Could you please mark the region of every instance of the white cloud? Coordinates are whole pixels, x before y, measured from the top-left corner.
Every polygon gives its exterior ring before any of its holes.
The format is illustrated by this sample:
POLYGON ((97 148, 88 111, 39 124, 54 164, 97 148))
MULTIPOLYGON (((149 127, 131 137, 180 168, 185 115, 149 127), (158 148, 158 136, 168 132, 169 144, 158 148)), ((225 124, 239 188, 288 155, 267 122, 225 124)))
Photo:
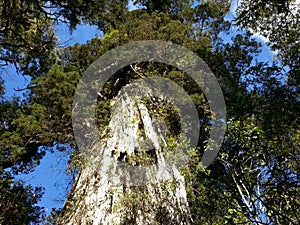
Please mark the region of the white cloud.
POLYGON ((253 34, 253 37, 265 43, 266 43, 270 40, 268 38, 262 35, 258 32, 254 32, 251 28, 247 29, 253 34))

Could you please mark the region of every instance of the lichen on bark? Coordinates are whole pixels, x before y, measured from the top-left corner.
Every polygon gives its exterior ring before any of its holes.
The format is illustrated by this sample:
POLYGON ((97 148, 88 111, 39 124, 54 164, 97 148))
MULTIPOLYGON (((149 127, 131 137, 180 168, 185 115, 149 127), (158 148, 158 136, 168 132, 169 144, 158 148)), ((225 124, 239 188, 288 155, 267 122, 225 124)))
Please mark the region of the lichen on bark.
MULTIPOLYGON (((191 217, 189 211, 183 176, 179 172, 175 165, 169 165, 163 155, 167 148, 165 139, 166 131, 162 129, 161 123, 165 126, 163 119, 158 119, 147 106, 147 100, 138 98, 130 94, 130 90, 133 86, 123 88, 111 103, 111 112, 110 121, 101 141, 97 146, 92 146, 91 154, 84 159, 81 168, 59 218, 57 224, 71 225, 80 224, 84 225, 89 224, 97 225, 106 224, 191 224, 191 217)), ((162 96, 154 98, 152 91, 144 87, 136 87, 143 88, 148 100, 155 100, 157 104, 166 100, 162 96)))

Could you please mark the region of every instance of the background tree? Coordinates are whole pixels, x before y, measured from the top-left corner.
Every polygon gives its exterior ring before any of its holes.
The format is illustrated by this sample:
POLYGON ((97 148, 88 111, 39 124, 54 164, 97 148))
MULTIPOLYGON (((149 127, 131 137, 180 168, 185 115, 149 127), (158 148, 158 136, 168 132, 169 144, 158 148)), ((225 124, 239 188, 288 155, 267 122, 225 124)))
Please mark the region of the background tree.
MULTIPOLYGON (((20 224, 39 223, 40 216, 43 212, 43 208, 35 206, 42 194, 42 188, 33 188, 16 180, 14 176, 20 173, 29 173, 35 166, 39 164, 40 160, 45 154, 46 149, 54 146, 56 142, 54 134, 50 135, 47 130, 47 120, 46 109, 41 105, 34 103, 26 97, 24 99, 16 98, 10 100, 4 99, 3 81, 1 77, 1 102, 0 106, 1 116, 0 122, 1 136, 0 166, 1 186, 1 215, 0 224, 20 224)), ((54 63, 57 58, 54 49, 57 43, 57 40, 54 33, 54 24, 64 22, 70 24, 70 29, 74 29, 83 20, 83 16, 94 2, 79 1, 75 2, 57 1, 11 1, 5 0, 0 2, 0 52, 1 70, 5 73, 5 66, 10 65, 14 66, 19 74, 28 75, 33 78, 45 75, 54 63)), ((98 1, 98 6, 104 6, 105 3, 98 1)), ((27 91, 33 86, 31 84, 27 91)), ((15 76, 13 73, 9 76, 15 76)), ((64 109, 65 106, 59 106, 64 109)))

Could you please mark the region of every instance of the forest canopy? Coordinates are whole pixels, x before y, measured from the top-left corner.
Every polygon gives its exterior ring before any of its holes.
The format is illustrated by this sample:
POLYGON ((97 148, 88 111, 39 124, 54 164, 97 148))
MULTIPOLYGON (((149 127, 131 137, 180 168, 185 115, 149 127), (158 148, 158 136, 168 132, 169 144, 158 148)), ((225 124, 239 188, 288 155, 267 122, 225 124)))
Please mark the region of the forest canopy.
MULTIPOLYGON (((63 151, 69 158, 68 173, 77 173, 80 169, 80 162, 72 125, 72 109, 73 97, 78 83, 87 68, 102 55, 118 46, 143 40, 160 40, 174 43, 193 51, 205 62, 216 77, 223 91, 227 112, 227 128, 222 146, 213 163, 203 171, 199 164, 209 137, 210 120, 212 115, 202 91, 182 71, 164 64, 145 62, 126 67, 116 73, 107 83, 98 100, 97 112, 100 131, 108 122, 111 102, 123 86, 143 76, 163 76, 177 83, 188 93, 196 106, 201 124, 198 144, 188 165, 181 171, 184 177, 193 224, 300 224, 300 191, 299 175, 300 167, 300 103, 300 2, 293 0, 250 1, 246 0, 239 1, 217 0, 194 1, 186 0, 136 0, 132 2, 121 0, 114 1, 108 0, 0 0, 0 63, 1 67, 0 100, 0 224, 54 224, 60 209, 55 209, 50 216, 45 214, 44 207, 37 205, 43 194, 43 187, 35 187, 19 180, 16 175, 32 173, 48 151, 63 151), (87 43, 61 47, 54 27, 66 24, 72 33, 78 25, 94 25, 104 34, 100 37, 92 37, 87 43), (30 81, 22 98, 5 98, 4 78, 30 76, 30 81), (274 55, 272 62, 261 61, 262 43, 253 36, 257 33, 265 38, 274 55), (14 67, 18 73, 4 76, 7 66, 14 67), (225 35, 231 41, 225 41, 225 35)), ((160 112, 169 128, 171 137, 178 135, 177 117, 169 103, 165 102, 163 111, 153 104, 146 104, 150 110, 160 112)))

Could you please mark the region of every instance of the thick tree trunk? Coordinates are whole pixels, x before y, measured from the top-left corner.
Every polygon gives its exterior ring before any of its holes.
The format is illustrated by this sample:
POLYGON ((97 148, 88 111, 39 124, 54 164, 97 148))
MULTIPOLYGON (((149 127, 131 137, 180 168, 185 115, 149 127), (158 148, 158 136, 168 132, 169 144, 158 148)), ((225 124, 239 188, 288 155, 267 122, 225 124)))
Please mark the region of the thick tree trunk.
POLYGON ((110 122, 108 126, 107 133, 101 142, 101 146, 94 147, 93 151, 99 153, 93 155, 91 160, 82 167, 77 177, 59 218, 56 225, 94 224, 92 225, 109 224, 189 224, 191 223, 184 182, 184 178, 174 166, 167 166, 163 154, 163 145, 166 143, 162 132, 157 125, 158 120, 152 117, 146 105, 142 100, 138 100, 127 95, 125 90, 114 103, 110 122), (101 165, 98 168, 95 164, 101 165))

